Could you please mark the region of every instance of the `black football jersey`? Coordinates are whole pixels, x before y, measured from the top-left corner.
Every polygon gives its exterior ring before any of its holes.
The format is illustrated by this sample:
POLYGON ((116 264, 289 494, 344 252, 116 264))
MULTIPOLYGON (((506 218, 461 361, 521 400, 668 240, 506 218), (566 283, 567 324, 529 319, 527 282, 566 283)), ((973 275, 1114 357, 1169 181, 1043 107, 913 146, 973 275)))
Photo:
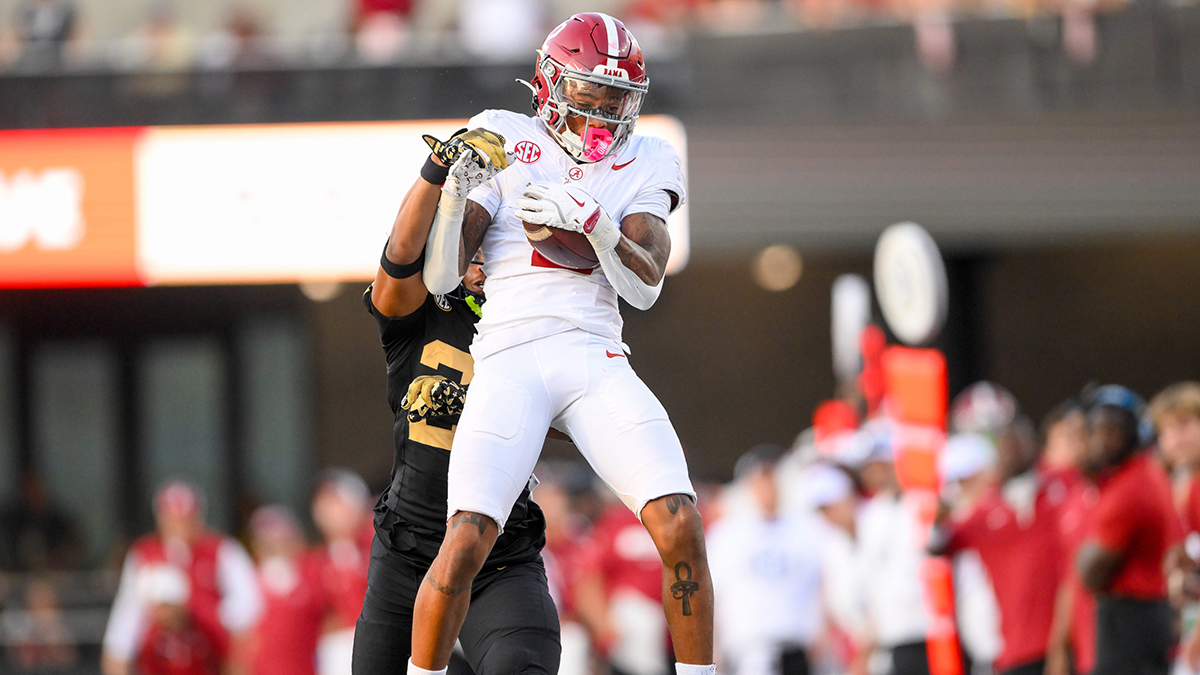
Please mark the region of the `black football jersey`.
MULTIPOLYGON (((416 376, 437 374, 468 385, 473 373, 473 360, 468 351, 474 336, 477 316, 465 299, 429 294, 422 306, 407 317, 387 318, 374 307, 369 287, 363 297, 364 305, 377 321, 386 358, 388 403, 395 416, 394 431, 394 459, 390 486, 375 505, 375 530, 382 543, 411 562, 428 567, 436 555, 446 532, 448 464, 457 416, 411 423, 400 405, 410 383, 416 376)), ((485 569, 537 559, 545 541, 545 520, 539 507, 531 500, 528 486, 516 501, 505 528, 485 564, 485 569)))

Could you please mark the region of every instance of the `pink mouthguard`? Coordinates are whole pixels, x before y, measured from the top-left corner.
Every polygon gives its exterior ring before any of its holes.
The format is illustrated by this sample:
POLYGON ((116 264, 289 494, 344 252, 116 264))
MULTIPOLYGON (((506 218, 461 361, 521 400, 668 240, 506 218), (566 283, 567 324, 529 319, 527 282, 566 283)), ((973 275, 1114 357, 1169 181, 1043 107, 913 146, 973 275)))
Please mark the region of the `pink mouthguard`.
POLYGON ((604 157, 613 141, 613 134, 605 128, 588 128, 585 132, 583 158, 589 161, 597 161, 604 157))

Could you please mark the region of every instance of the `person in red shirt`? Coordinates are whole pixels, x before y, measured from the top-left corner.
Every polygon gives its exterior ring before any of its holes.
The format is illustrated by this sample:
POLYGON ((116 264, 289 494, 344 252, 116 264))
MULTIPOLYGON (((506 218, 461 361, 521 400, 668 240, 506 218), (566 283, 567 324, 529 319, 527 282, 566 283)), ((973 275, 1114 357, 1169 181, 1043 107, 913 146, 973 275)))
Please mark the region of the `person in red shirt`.
POLYGON ((149 607, 150 624, 137 654, 136 662, 138 675, 221 675, 223 657, 219 650, 223 640, 213 626, 197 622, 189 609, 190 585, 187 575, 177 567, 166 563, 145 568, 139 579, 139 590, 149 607))
POLYGON ((1174 494, 1174 499, 1187 533, 1200 532, 1200 382, 1181 382, 1166 388, 1151 401, 1147 415, 1153 422, 1158 438, 1157 446, 1164 461, 1177 477, 1174 494))
POLYGON ((1050 481, 1057 482, 1066 496, 1059 515, 1059 530, 1063 555, 1063 582, 1060 586, 1047 666, 1046 675, 1069 675, 1073 673, 1090 673, 1095 663, 1095 600, 1082 584, 1073 562, 1089 531, 1091 515, 1098 498, 1098 491, 1084 472, 1087 460, 1087 422, 1086 409, 1076 397, 1061 403, 1047 415, 1042 424, 1044 446, 1041 469, 1050 481))
POLYGON ((1090 469, 1100 489, 1089 532, 1075 561, 1082 582, 1097 598, 1097 652, 1093 675, 1167 674, 1173 637, 1173 612, 1167 600, 1167 582, 1163 564, 1174 546, 1182 539, 1182 527, 1173 506, 1169 479, 1153 455, 1142 450, 1147 435, 1141 430, 1142 401, 1134 392, 1116 385, 1105 385, 1090 395, 1088 418, 1088 453, 1090 469))
MULTIPOLYGON (((1174 498, 1188 541, 1188 556, 1196 556, 1195 548, 1200 541, 1200 382, 1179 382, 1166 388, 1151 400, 1147 415, 1153 423, 1157 433, 1158 447, 1162 456, 1173 468, 1176 479, 1174 498)), ((1192 673, 1200 669, 1200 623, 1190 629, 1181 644, 1180 658, 1192 673)), ((1195 560, 1185 558, 1182 562, 1189 567, 1195 567, 1195 560)))
POLYGON ((251 675, 315 675, 317 645, 329 607, 322 585, 320 560, 308 547, 297 519, 287 507, 274 505, 258 508, 250 518, 249 526, 260 586, 264 600, 263 614, 253 633, 251 675))
POLYGON ((318 651, 318 670, 321 675, 350 674, 355 626, 360 615, 367 590, 370 549, 363 546, 363 526, 371 517, 371 496, 365 481, 351 470, 333 468, 325 470, 319 477, 312 504, 312 518, 323 539, 323 544, 315 553, 320 576, 320 586, 324 591, 330 610, 318 651))
POLYGON ((1036 469, 1037 447, 1028 418, 1017 416, 999 430, 996 442, 998 483, 987 490, 964 517, 948 522, 935 535, 932 548, 934 553, 952 555, 967 548, 977 552, 992 581, 999 613, 1003 648, 993 664, 994 672, 1006 675, 1041 675, 1044 670, 1056 600, 1063 567, 1059 531, 1059 515, 1066 493, 1036 469))
POLYGON ((243 664, 245 636, 260 614, 262 602, 252 562, 242 545, 232 538, 211 531, 204 525, 202 492, 185 481, 171 480, 157 492, 154 502, 156 531, 135 541, 127 554, 103 642, 102 669, 105 675, 128 675, 142 649, 157 635, 153 604, 145 593, 143 578, 166 566, 176 569, 186 578, 188 588, 186 604, 190 623, 212 639, 215 651, 224 668, 243 664))
POLYGON ((596 521, 580 556, 575 593, 576 611, 591 633, 595 647, 610 660, 613 673, 619 675, 667 675, 671 664, 667 652, 668 632, 661 610, 663 587, 662 563, 654 543, 636 516, 619 502, 608 507, 596 521))

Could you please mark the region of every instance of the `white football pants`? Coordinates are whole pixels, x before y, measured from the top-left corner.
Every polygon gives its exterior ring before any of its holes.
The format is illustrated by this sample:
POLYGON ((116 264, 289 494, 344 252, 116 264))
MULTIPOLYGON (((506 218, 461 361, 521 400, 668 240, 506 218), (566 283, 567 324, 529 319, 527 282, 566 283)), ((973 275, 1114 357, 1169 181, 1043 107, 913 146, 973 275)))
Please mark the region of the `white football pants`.
POLYGON ((502 532, 514 503, 526 485, 538 459, 550 425, 568 435, 597 474, 637 516, 650 500, 671 494, 695 495, 689 478, 682 447, 662 405, 631 368, 619 343, 575 328, 511 347, 476 361, 468 396, 453 440, 448 479, 448 516, 465 510, 494 518, 502 532))

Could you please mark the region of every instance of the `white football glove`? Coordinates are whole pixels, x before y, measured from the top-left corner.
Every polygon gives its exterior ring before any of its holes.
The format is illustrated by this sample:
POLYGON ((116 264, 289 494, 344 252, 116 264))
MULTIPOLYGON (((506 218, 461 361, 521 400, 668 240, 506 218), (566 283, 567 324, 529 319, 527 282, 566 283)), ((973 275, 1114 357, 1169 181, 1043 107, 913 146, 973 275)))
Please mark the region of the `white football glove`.
POLYGON ((515 201, 518 208, 515 215, 522 221, 537 225, 543 225, 584 234, 598 254, 610 251, 616 247, 621 237, 620 229, 610 218, 600 204, 584 190, 576 186, 569 186, 543 181, 530 184, 523 193, 524 197, 515 201))
POLYGON ((470 191, 486 182, 513 163, 516 155, 505 150, 506 138, 495 132, 481 128, 469 130, 463 129, 455 133, 449 141, 443 142, 429 135, 422 137, 438 160, 449 167, 449 173, 441 190, 454 198, 466 198, 470 191))
POLYGON ((506 167, 500 167, 491 163, 490 159, 484 158, 485 167, 480 168, 473 153, 465 152, 449 167, 449 173, 445 182, 441 188, 444 193, 456 199, 465 199, 471 191, 487 182, 506 167))

